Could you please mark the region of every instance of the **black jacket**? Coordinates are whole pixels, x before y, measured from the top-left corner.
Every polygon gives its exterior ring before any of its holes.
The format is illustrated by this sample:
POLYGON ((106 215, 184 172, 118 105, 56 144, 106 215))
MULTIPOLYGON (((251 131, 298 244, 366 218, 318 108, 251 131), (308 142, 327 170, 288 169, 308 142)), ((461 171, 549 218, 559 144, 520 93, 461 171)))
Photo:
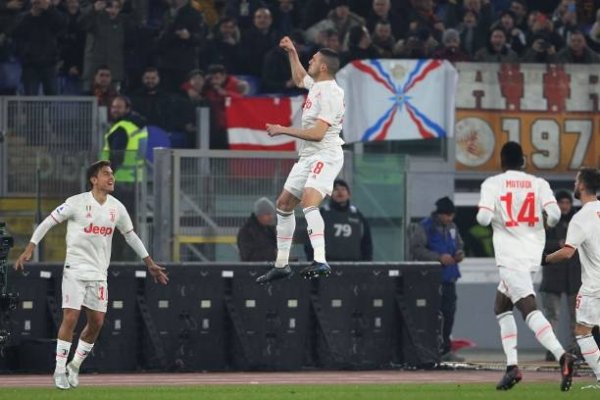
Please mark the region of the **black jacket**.
MULTIPOLYGON (((542 267, 542 282, 540 288, 541 292, 576 294, 581 286, 581 268, 578 253, 574 253, 576 254, 570 259, 560 263, 546 265, 542 267)), ((573 209, 568 215, 561 215, 559 222, 553 228, 549 228, 546 232, 546 243, 544 251, 545 255, 561 249, 561 242, 565 241, 568 226, 575 212, 573 209)))
POLYGON ((239 230, 237 238, 237 242, 241 261, 275 261, 277 253, 277 249, 276 230, 274 226, 265 226, 261 224, 253 213, 239 230))
MULTIPOLYGON (((328 261, 373 261, 373 249, 371 231, 368 222, 359 210, 349 202, 344 205, 331 201, 320 209, 325 225, 325 235, 326 257, 328 261)), ((308 261, 313 259, 314 253, 309 240, 305 245, 305 250, 308 261)))
POLYGON ((22 16, 15 29, 14 36, 17 44, 16 48, 21 62, 24 66, 53 66, 58 62, 59 56, 58 38, 66 27, 66 18, 52 6, 42 12, 39 16, 35 16, 28 12, 22 16))

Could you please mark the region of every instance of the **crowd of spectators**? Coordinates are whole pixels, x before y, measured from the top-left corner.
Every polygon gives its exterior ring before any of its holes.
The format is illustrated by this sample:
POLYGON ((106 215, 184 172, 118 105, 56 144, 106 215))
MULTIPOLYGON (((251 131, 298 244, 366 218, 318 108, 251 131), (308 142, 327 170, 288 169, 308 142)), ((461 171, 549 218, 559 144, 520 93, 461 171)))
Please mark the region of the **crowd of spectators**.
MULTIPOLYGON (((153 123, 167 130, 191 133, 195 131, 195 108, 200 105, 210 105, 217 129, 222 129, 225 97, 251 94, 296 93, 286 56, 277 44, 284 34, 292 37, 304 63, 317 47, 328 47, 340 52, 343 63, 366 58, 439 58, 451 61, 591 63, 600 63, 600 0, 155 0, 0 0, 0 94, 49 95, 96 95, 100 105, 108 105, 118 93, 131 97, 133 108, 153 123)), ((217 140, 210 147, 227 148, 217 140)), ((185 140, 185 147, 194 145, 193 140, 185 140)))

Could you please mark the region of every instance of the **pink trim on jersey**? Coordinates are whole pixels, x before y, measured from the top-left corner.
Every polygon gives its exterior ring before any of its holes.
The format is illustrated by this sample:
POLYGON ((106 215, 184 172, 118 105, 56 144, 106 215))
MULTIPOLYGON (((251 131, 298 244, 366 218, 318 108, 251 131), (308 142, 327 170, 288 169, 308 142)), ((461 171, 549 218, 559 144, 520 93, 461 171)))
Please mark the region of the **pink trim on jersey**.
POLYGON ((325 236, 324 235, 323 233, 317 233, 309 235, 309 237, 321 236, 325 236))
POLYGON ((582 353, 583 356, 590 355, 600 351, 597 347, 595 350, 588 352, 582 353))
POLYGON ((293 238, 294 237, 289 237, 277 236, 277 239, 288 240, 292 240, 293 238))
POLYGON ((551 328, 551 325, 549 324, 537 331, 535 335, 537 337, 538 337, 547 330, 551 328))
POLYGON ((506 340, 517 336, 517 334, 510 334, 512 335, 507 335, 501 338, 502 340, 506 340))
POLYGON ((61 224, 60 223, 51 213, 50 216, 57 224, 61 224))
POLYGON ((329 126, 333 125, 332 124, 332 123, 320 117, 317 117, 317 120, 323 121, 325 123, 329 126))
POLYGON ((67 355, 57 354, 56 353, 56 357, 61 358, 67 358, 67 355))
POLYGON ((489 211, 493 212, 494 210, 486 206, 478 206, 478 208, 483 209, 489 210, 489 211))
POLYGON ((557 204, 557 202, 553 200, 549 201, 547 203, 543 204, 543 207, 545 207, 550 204, 557 204))

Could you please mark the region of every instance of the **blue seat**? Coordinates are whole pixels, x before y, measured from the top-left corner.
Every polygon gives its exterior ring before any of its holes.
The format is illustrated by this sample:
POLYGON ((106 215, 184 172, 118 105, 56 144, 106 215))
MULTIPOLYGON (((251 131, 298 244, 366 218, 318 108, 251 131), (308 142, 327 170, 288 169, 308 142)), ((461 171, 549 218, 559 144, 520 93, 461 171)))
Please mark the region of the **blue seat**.
POLYGON ((148 134, 148 138, 145 157, 148 161, 153 162, 153 149, 157 147, 172 148, 169 133, 157 126, 150 125, 146 127, 148 134))
POLYGON ((14 59, 4 62, 0 62, 0 89, 7 90, 16 90, 19 86, 21 78, 22 69, 20 63, 14 59))

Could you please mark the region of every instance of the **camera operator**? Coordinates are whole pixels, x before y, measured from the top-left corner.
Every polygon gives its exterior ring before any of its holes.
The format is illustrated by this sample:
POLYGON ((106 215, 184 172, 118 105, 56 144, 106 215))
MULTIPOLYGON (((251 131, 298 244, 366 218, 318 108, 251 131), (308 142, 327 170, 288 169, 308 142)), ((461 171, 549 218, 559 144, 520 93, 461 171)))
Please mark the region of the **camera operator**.
POLYGON ((531 47, 526 50, 521 59, 522 62, 541 63, 554 63, 557 61, 556 50, 555 46, 549 41, 545 35, 537 35, 532 38, 532 42, 531 47))

